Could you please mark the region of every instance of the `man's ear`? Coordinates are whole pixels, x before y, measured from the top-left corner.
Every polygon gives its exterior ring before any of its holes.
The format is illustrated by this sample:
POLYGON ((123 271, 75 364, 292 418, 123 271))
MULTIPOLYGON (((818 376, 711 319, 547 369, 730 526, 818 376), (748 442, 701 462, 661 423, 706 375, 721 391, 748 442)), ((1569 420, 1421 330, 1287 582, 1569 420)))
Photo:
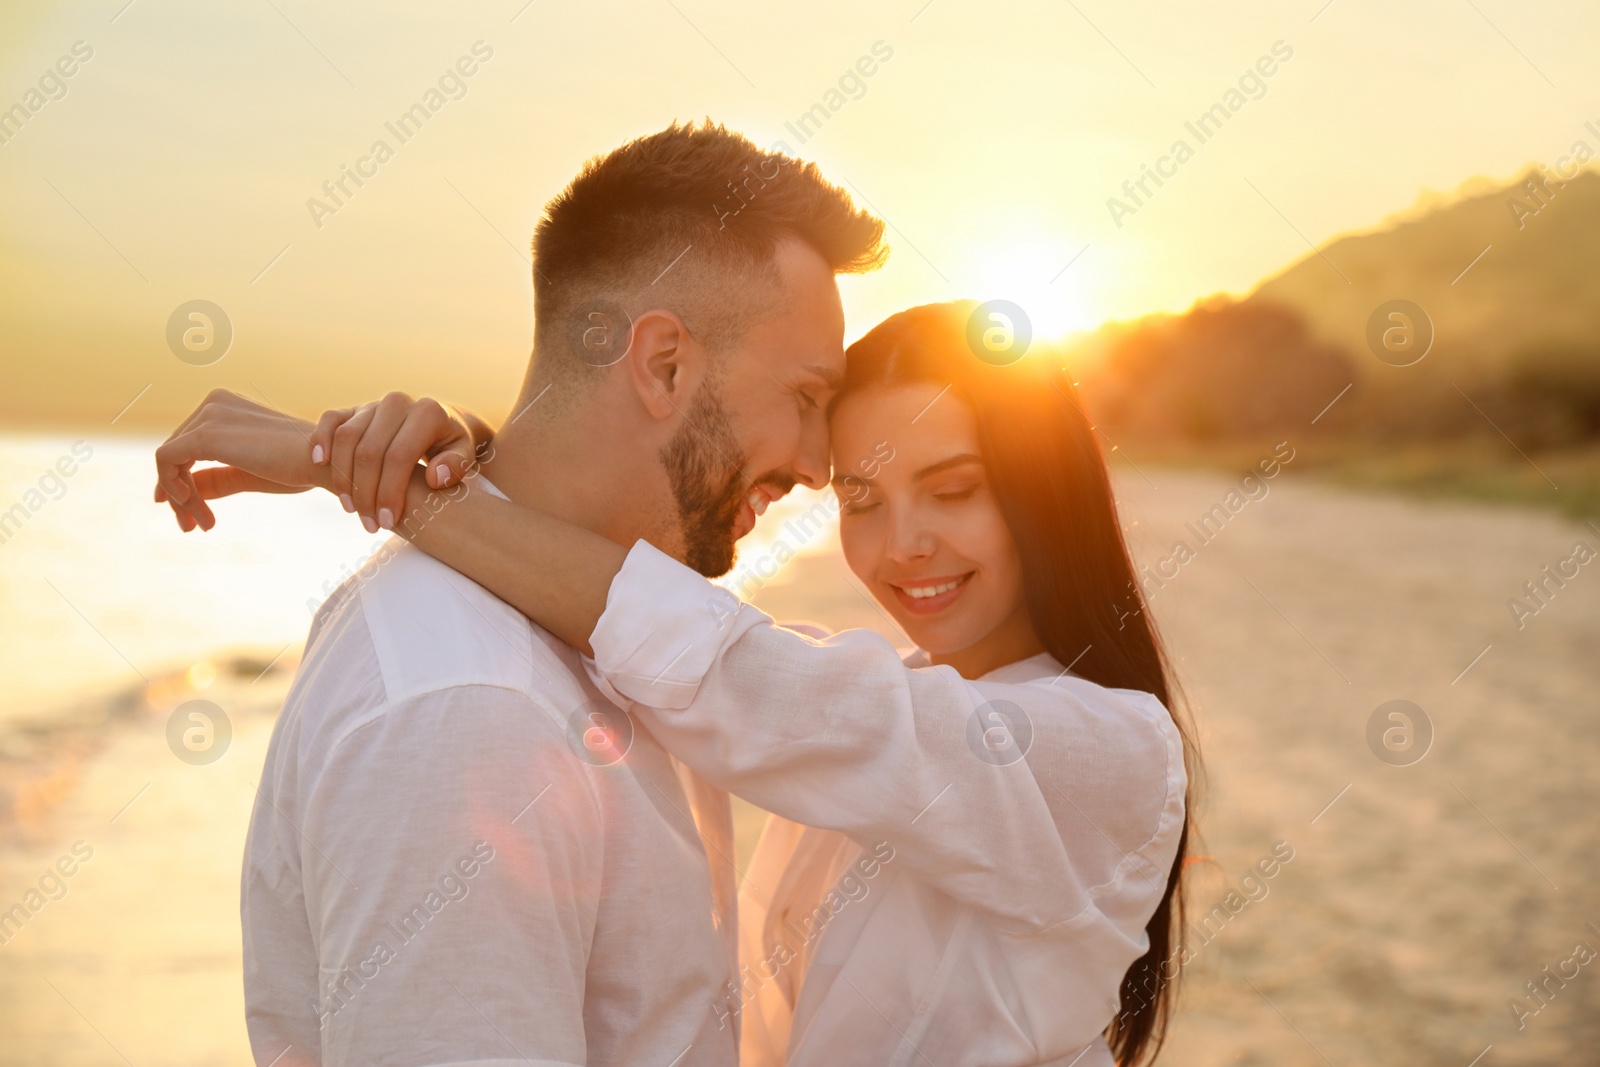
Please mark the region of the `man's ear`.
POLYGON ((653 309, 638 316, 633 320, 631 341, 625 362, 632 383, 645 409, 656 419, 670 419, 687 409, 689 397, 703 375, 703 351, 693 340, 681 320, 669 310, 653 309))

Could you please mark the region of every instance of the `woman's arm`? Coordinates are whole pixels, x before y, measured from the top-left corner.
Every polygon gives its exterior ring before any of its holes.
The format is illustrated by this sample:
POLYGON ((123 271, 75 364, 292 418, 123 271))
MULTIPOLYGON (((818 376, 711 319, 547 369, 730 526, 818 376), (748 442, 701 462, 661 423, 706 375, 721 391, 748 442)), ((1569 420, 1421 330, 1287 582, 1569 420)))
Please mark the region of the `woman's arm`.
POLYGON ((609 591, 606 609, 592 636, 595 671, 614 700, 622 703, 663 746, 708 780, 792 821, 842 832, 867 848, 886 840, 904 866, 947 893, 1025 932, 1081 933, 1082 924, 1105 925, 1136 942, 1163 892, 1183 824, 1186 775, 1181 739, 1164 707, 1151 694, 1105 688, 1069 675, 1045 656, 969 681, 949 667, 908 669, 890 643, 871 631, 847 631, 821 642, 775 625, 770 618, 642 542, 633 547, 609 591))

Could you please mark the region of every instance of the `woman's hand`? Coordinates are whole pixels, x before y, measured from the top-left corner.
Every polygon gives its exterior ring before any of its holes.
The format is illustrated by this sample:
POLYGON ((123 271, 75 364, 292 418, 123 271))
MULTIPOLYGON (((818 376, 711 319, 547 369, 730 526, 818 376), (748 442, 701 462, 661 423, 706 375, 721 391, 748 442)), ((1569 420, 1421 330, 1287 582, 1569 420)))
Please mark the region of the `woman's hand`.
POLYGON ((154 500, 169 503, 182 530, 210 530, 217 521, 207 501, 241 492, 293 493, 320 486, 337 494, 348 511, 358 511, 369 531, 393 526, 394 516, 403 513, 407 481, 417 462, 428 459, 427 482, 438 489, 454 485, 474 469, 480 452, 485 451, 494 432, 481 420, 428 399, 416 401, 399 392, 358 408, 329 411, 314 425, 225 390, 215 390, 156 451, 158 481, 154 500), (214 461, 225 465, 192 470, 195 462, 214 461))
POLYGON ((154 500, 169 503, 182 530, 211 529, 216 522, 206 501, 244 491, 294 493, 325 484, 324 471, 311 463, 307 443, 312 425, 225 390, 214 390, 155 452, 158 480, 154 500), (217 461, 226 466, 190 470, 196 462, 217 461))
POLYGON ((368 532, 394 528, 397 516, 405 514, 407 484, 417 463, 426 462, 425 483, 439 490, 458 483, 475 469, 494 432, 481 420, 429 398, 414 400, 404 393, 392 392, 379 401, 356 407, 325 412, 310 436, 308 446, 311 462, 327 471, 327 479, 346 511, 357 513, 368 532))

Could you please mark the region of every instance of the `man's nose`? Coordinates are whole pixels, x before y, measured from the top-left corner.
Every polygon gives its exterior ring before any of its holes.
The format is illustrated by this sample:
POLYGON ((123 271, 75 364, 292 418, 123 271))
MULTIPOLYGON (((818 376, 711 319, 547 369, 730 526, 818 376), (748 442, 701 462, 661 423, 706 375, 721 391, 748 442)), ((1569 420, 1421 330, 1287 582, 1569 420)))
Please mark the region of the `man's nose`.
POLYGON ((828 426, 825 418, 818 417, 803 421, 793 469, 796 481, 814 490, 820 490, 828 485, 831 477, 828 426))

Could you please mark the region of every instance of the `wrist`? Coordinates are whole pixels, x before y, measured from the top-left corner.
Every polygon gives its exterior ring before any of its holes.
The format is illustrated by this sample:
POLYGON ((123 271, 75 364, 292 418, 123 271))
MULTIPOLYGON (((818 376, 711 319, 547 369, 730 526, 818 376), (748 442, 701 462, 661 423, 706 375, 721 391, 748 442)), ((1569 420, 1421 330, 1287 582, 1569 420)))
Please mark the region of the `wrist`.
POLYGON ((335 493, 333 482, 334 472, 331 462, 313 463, 310 468, 310 478, 309 485, 314 488, 319 488, 327 491, 331 494, 335 493))
POLYGON ((441 509, 445 494, 431 489, 426 482, 423 470, 420 466, 413 470, 408 480, 404 513, 398 517, 392 532, 409 541, 421 534, 429 519, 441 509))

